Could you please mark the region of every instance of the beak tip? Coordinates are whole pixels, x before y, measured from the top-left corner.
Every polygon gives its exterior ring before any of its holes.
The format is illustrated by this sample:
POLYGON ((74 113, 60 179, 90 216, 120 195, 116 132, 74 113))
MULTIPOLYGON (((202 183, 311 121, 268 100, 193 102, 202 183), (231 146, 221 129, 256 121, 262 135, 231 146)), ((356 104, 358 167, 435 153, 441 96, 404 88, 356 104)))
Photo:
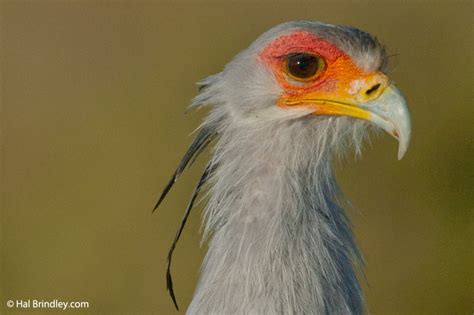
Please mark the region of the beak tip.
POLYGON ((410 141, 411 133, 411 127, 410 114, 405 99, 395 85, 389 85, 377 99, 365 104, 365 108, 371 112, 370 119, 374 124, 382 128, 396 139, 399 141, 398 155, 398 160, 401 160, 404 156, 407 150, 410 141))
POLYGON ((408 137, 404 137, 400 139, 399 140, 398 158, 398 160, 401 160, 404 156, 405 155, 408 148, 409 142, 409 135, 408 137))
POLYGON ((403 157, 405 153, 405 151, 403 151, 399 150, 398 155, 398 160, 401 160, 403 157))

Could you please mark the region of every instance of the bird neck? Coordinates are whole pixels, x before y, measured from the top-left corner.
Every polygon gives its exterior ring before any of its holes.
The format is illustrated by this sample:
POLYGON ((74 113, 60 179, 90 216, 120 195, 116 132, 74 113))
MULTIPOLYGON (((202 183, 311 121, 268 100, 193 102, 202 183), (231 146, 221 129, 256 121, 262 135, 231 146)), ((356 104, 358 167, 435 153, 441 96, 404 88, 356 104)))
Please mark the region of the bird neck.
POLYGON ((361 292, 356 278, 354 262, 359 257, 346 216, 337 203, 338 189, 333 176, 330 161, 329 139, 321 134, 322 130, 302 117, 283 126, 232 126, 223 131, 215 149, 214 160, 217 166, 211 185, 209 201, 204 213, 204 234, 211 237, 200 281, 192 302, 187 314, 361 314, 361 292))

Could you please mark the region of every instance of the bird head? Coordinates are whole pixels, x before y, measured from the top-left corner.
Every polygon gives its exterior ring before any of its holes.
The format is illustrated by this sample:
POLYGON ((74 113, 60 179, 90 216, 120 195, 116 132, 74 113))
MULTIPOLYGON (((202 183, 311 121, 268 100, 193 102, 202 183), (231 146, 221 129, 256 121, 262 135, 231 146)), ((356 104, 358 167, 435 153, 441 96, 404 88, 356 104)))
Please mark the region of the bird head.
MULTIPOLYGON (((402 158, 409 143, 411 130, 410 117, 406 102, 400 92, 384 71, 387 60, 386 50, 376 39, 367 33, 352 27, 331 25, 318 22, 301 21, 285 23, 275 27, 262 35, 248 48, 238 55, 225 67, 224 71, 203 81, 203 92, 195 99, 194 104, 199 104, 211 100, 218 104, 236 121, 280 122, 304 116, 317 117, 317 123, 330 118, 332 122, 342 119, 354 123, 361 120, 381 128, 399 140, 398 159, 402 158)), ((341 128, 348 128, 348 124, 339 124, 341 128)))
MULTIPOLYGON (((228 224, 221 223, 236 217, 235 213, 245 214, 236 221, 252 222, 260 203, 268 203, 272 212, 262 211, 262 215, 278 216, 285 211, 272 211, 278 208, 297 209, 299 219, 308 217, 300 214, 300 205, 307 206, 312 214, 322 212, 332 215, 339 215, 330 201, 337 190, 332 180, 329 154, 342 151, 348 138, 358 149, 366 126, 373 125, 381 128, 399 140, 398 158, 402 158, 407 148, 411 132, 409 112, 404 98, 384 71, 387 57, 384 47, 371 35, 352 27, 331 25, 318 22, 299 21, 281 24, 269 30, 227 64, 223 71, 200 82, 200 92, 193 101, 192 106, 209 105, 213 106, 174 174, 157 202, 156 209, 187 166, 193 162, 211 140, 219 134, 213 157, 206 167, 192 197, 168 257, 167 286, 176 305, 170 270, 172 254, 197 195, 206 182, 213 181, 210 200, 205 212, 205 236, 228 224), (291 193, 282 194, 287 188, 291 193)), ((323 237, 354 247, 350 238, 343 243, 331 232, 323 237)), ((345 223, 335 224, 349 236, 345 223)), ((359 300, 358 286, 354 283, 355 292, 359 300)))

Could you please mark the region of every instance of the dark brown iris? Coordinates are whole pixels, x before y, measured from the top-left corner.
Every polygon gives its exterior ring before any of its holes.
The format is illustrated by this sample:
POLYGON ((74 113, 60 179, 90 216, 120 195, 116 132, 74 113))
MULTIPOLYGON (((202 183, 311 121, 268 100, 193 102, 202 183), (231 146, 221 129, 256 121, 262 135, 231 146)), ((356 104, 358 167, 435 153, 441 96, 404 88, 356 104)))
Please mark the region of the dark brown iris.
POLYGON ((302 80, 306 81, 314 77, 320 71, 324 64, 323 60, 318 56, 306 53, 294 53, 286 56, 286 71, 290 77, 298 80, 302 80))

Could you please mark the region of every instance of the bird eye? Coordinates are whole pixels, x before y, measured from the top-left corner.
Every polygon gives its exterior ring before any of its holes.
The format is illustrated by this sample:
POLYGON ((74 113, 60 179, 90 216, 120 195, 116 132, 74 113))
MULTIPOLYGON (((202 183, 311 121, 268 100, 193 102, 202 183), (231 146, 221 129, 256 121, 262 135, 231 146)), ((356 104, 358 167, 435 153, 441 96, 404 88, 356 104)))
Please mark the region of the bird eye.
POLYGON ((300 81, 308 81, 315 77, 324 67, 324 60, 320 57, 312 54, 304 53, 294 53, 286 56, 285 67, 285 71, 290 78, 300 81))

